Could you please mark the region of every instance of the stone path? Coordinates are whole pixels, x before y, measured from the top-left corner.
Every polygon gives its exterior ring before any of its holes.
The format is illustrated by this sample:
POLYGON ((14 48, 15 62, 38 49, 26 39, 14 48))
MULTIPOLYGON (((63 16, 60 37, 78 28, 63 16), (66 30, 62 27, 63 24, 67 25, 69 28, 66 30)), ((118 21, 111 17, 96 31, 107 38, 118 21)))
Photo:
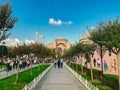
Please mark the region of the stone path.
POLYGON ((52 67, 50 71, 48 73, 38 84, 35 88, 35 90, 88 90, 83 86, 85 85, 83 85, 79 82, 80 81, 76 79, 68 69, 64 66, 64 67, 59 69, 57 68, 52 67))

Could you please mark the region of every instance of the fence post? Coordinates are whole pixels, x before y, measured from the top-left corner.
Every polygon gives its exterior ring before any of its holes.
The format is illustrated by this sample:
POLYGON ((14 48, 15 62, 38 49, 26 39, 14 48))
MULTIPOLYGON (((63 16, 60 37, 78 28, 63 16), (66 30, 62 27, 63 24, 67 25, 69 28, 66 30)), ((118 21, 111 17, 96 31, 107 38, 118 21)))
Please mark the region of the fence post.
POLYGON ((27 86, 26 84, 24 89, 27 90, 28 90, 27 87, 27 86))
POLYGON ((34 79, 34 86, 35 88, 35 83, 36 81, 34 77, 34 79))
POLYGON ((100 90, 97 88, 96 86, 96 90, 100 90))
POLYGON ((86 87, 87 85, 87 79, 86 81, 86 87))
POLYGON ((81 82, 81 75, 79 75, 80 80, 81 82))

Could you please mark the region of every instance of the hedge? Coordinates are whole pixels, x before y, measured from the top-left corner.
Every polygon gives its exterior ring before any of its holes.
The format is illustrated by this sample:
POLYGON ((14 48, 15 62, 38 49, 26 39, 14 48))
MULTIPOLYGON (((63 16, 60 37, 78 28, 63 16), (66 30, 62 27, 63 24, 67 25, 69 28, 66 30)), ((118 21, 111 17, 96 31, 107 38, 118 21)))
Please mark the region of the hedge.
MULTIPOLYGON (((101 71, 94 69, 93 70, 93 78, 98 80, 101 81, 103 86, 105 85, 111 88, 113 89, 111 90, 118 90, 119 89, 118 80, 118 76, 107 74, 103 74, 102 71, 101 71)), ((85 78, 88 76, 90 77, 91 75, 90 69, 88 69, 88 68, 83 66, 83 69, 84 75, 81 75, 85 78), (86 74, 87 76, 85 76, 86 74)), ((77 72, 81 74, 81 65, 78 64, 77 67, 77 72)), ((69 63, 69 67, 71 65, 71 66, 76 72, 76 64, 74 63, 70 64, 69 63)))

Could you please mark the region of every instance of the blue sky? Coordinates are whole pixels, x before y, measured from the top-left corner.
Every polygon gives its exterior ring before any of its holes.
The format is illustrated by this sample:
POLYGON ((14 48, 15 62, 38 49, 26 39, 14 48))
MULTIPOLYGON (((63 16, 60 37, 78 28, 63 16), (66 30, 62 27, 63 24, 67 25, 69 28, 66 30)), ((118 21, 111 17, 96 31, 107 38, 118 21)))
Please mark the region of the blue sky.
MULTIPOLYGON (((18 20, 14 27, 11 31, 12 33, 10 37, 8 38, 17 38, 22 41, 23 41, 26 39, 31 40, 35 40, 35 33, 37 28, 39 29, 39 33, 45 37, 45 42, 46 44, 51 42, 52 41, 56 38, 62 36, 66 38, 72 43, 74 43, 78 41, 78 40, 81 36, 83 31, 87 32, 87 31, 86 27, 90 27, 92 26, 96 27, 99 23, 100 21, 104 21, 105 22, 111 19, 115 19, 117 17, 115 16, 120 16, 120 0, 8 0, 13 9, 13 16, 18 18, 18 20)), ((0 0, 0 5, 5 3, 7 1, 5 0, 0 0)))

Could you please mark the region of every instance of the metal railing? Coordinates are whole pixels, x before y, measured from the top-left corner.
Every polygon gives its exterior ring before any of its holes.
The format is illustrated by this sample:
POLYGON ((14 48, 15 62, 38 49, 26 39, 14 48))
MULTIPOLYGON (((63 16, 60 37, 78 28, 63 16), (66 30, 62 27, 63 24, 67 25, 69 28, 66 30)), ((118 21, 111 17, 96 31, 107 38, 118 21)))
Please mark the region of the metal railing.
POLYGON ((75 77, 85 86, 88 90, 100 90, 98 88, 93 85, 87 80, 85 79, 79 74, 75 71, 70 68, 69 66, 64 63, 64 64, 68 69, 69 70, 70 70, 75 77))
POLYGON ((37 77, 28 84, 26 84, 24 88, 21 90, 30 90, 34 89, 38 82, 43 78, 53 65, 52 63, 51 66, 50 66, 37 77))

